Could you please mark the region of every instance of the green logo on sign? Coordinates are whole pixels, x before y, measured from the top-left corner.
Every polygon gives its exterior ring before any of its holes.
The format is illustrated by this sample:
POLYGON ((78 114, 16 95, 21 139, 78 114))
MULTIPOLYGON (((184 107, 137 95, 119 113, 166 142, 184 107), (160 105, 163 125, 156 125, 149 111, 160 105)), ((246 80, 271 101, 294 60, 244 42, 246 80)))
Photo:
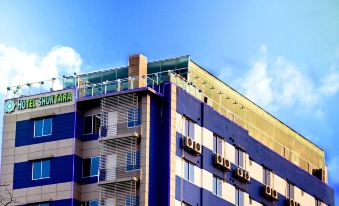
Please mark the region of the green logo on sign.
POLYGON ((8 113, 10 113, 14 111, 15 107, 16 106, 14 101, 13 100, 9 100, 6 102, 5 103, 4 108, 5 106, 5 111, 8 113))

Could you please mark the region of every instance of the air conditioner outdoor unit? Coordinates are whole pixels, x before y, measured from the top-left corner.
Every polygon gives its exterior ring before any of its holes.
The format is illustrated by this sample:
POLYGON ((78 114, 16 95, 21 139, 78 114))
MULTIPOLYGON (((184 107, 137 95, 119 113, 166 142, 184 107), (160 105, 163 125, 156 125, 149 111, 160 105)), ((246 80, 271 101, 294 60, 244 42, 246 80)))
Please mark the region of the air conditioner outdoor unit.
POLYGON ((184 136, 183 137, 184 142, 183 143, 185 144, 183 144, 185 148, 192 150, 194 150, 194 140, 193 142, 192 138, 184 136))
POLYGON ((286 205, 289 206, 295 206, 295 203, 293 199, 288 199, 286 205))
POLYGON ((271 194, 272 192, 272 197, 276 200, 278 200, 278 192, 274 189, 272 187, 272 191, 271 194))
POLYGON ((272 191, 270 187, 271 186, 265 185, 264 190, 264 194, 269 197, 271 197, 272 193, 272 191))
POLYGON ((239 177, 243 178, 243 170, 241 168, 237 168, 236 171, 236 175, 239 177))
POLYGON ((295 206, 301 206, 301 204, 297 202, 295 202, 295 206))
POLYGON ((221 155, 219 154, 214 154, 214 163, 216 166, 223 167, 223 159, 221 155))
POLYGON ((249 182, 250 180, 250 176, 248 171, 244 171, 244 172, 243 176, 246 181, 249 182))
POLYGON ((200 143, 196 142, 194 142, 194 150, 197 154, 201 154, 202 152, 202 148, 200 143))
POLYGON ((224 168, 228 169, 229 171, 231 169, 231 165, 230 161, 225 158, 224 159, 224 168))

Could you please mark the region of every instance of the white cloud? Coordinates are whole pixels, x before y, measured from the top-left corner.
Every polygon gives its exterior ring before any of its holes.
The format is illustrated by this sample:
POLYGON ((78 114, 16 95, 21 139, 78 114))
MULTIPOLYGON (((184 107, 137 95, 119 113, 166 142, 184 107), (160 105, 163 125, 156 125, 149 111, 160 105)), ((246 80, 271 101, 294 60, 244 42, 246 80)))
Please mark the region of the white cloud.
POLYGON ((0 44, 0 93, 5 94, 7 86, 13 86, 21 84, 25 84, 29 82, 36 82, 44 80, 49 80, 55 77, 59 77, 63 75, 69 75, 74 73, 72 72, 80 72, 82 61, 79 54, 71 48, 67 47, 59 46, 55 47, 45 55, 41 55, 33 52, 28 52, 19 50, 15 48, 0 44))
POLYGON ((330 68, 330 72, 322 79, 322 85, 320 88, 320 90, 323 94, 328 95, 332 95, 336 94, 339 90, 339 48, 338 48, 335 53, 334 59, 330 68))
POLYGON ((245 95, 259 105, 273 110, 282 107, 288 107, 297 105, 306 110, 316 110, 315 106, 317 105, 319 101, 318 92, 313 82, 305 74, 301 73, 297 65, 287 60, 283 57, 270 57, 268 54, 268 49, 264 44, 260 48, 261 56, 255 60, 250 69, 238 82, 242 81, 241 86, 244 91, 245 95))

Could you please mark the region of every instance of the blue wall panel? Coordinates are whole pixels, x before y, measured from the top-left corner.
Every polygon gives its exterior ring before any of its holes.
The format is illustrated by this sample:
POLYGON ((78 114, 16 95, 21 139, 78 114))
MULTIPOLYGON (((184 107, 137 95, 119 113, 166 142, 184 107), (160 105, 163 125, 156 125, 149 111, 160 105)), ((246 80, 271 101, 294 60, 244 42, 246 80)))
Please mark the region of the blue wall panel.
POLYGON ((16 147, 34 144, 53 141, 65 139, 74 137, 74 121, 75 117, 74 112, 70 112, 72 113, 68 113, 57 115, 52 116, 52 134, 47 136, 40 137, 34 138, 34 119, 25 120, 16 122, 16 130, 15 145, 16 147))
POLYGON ((151 97, 150 122, 150 149, 149 153, 150 157, 149 162, 149 206, 155 206, 162 205, 164 206, 169 205, 169 191, 170 185, 169 181, 170 177, 170 131, 169 132, 170 124, 170 102, 169 95, 171 91, 169 87, 165 87, 165 94, 169 94, 165 96, 165 98, 161 99, 157 97, 151 97))
MULTIPOLYGON (((207 105, 190 95, 182 89, 177 87, 177 112, 183 114, 196 121, 200 125, 222 137, 229 143, 241 148, 247 152, 252 160, 274 171, 278 175, 283 178, 285 178, 309 194, 318 198, 328 205, 334 205, 334 194, 333 189, 315 177, 279 155, 267 147, 248 135, 247 131, 220 114, 207 105)), ((207 168, 209 164, 204 164, 207 168)))
MULTIPOLYGON (((50 206, 79 206, 81 205, 80 201, 73 199, 64 199, 62 200, 57 200, 49 202, 48 202, 50 206)), ((23 204, 25 205, 20 205, 23 206, 29 206, 29 204, 23 204)))
POLYGON ((50 174, 50 178, 36 180, 32 180, 32 161, 22 162, 14 164, 14 177, 13 188, 16 189, 31 187, 38 186, 68 182, 74 181, 80 184, 91 184, 97 182, 97 177, 88 177, 82 178, 82 159, 76 155, 68 155, 66 156, 56 157, 50 159, 51 163, 50 174), (75 163, 73 168, 73 160, 75 163), (73 177, 73 169, 75 175, 73 177))

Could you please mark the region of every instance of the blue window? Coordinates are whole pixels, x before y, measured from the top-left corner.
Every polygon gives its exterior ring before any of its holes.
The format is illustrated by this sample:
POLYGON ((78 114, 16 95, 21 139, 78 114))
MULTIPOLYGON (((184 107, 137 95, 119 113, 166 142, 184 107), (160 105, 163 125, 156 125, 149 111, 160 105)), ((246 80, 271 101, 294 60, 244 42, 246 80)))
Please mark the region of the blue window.
POLYGON ((141 124, 141 109, 137 108, 132 108, 134 109, 129 109, 128 112, 128 126, 129 128, 132 127, 140 126, 141 124))
POLYGON ((30 206, 49 206, 49 203, 35 203, 37 204, 33 204, 30 206))
POLYGON ((128 152, 126 156, 126 170, 129 171, 140 169, 140 151, 131 151, 133 152, 128 152))
POLYGON ((37 160, 39 161, 34 161, 32 165, 33 168, 32 169, 33 173, 32 178, 34 180, 48 178, 50 177, 50 160, 37 160))
POLYGON ((218 196, 222 196, 222 179, 219 178, 214 176, 213 179, 213 194, 217 195, 218 196))
POLYGON ((38 137, 47 136, 52 134, 52 118, 41 118, 43 119, 38 119, 34 121, 34 137, 38 137))
POLYGON ((81 203, 81 206, 98 206, 99 204, 98 205, 98 200, 89 200, 91 201, 86 201, 81 203))
POLYGON ((85 177, 98 176, 99 168, 100 157, 90 157, 92 158, 84 159, 83 162, 83 177, 85 177))
POLYGON ((128 195, 125 200, 125 206, 139 206, 139 196, 134 196, 128 195))
POLYGON ((236 188, 235 194, 235 198, 236 206, 244 206, 244 192, 241 190, 236 188))
POLYGON ((191 163, 185 160, 184 163, 184 179, 185 179, 191 182, 194 182, 194 165, 191 163))

